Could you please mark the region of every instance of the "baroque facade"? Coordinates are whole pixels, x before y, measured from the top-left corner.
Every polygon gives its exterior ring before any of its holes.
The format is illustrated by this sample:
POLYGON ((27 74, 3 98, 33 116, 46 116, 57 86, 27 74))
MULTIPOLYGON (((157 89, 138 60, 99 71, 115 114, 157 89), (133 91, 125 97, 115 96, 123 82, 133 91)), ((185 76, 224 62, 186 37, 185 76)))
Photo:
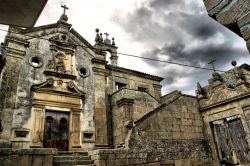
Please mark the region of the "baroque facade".
POLYGON ((108 35, 104 38, 97 28, 94 47, 75 31, 67 21, 67 17, 64 13, 57 23, 28 29, 22 29, 11 26, 6 37, 0 61, 1 65, 0 103, 1 119, 0 146, 0 165, 16 165, 17 161, 21 165, 43 166, 54 165, 76 165, 83 164, 105 166, 113 165, 194 166, 219 166, 225 164, 242 165, 249 162, 248 150, 249 144, 248 112, 250 103, 249 99, 250 67, 246 64, 235 68, 223 74, 213 73, 208 86, 202 87, 198 84, 197 89, 197 96, 185 95, 178 91, 162 96, 160 83, 164 78, 124 68, 118 66, 117 46, 113 38, 109 40, 108 35), (107 61, 107 52, 111 53, 109 65, 107 61), (236 137, 240 137, 240 145, 235 143, 236 137), (227 131, 233 131, 236 135, 229 135, 227 131), (225 147, 225 141, 231 145, 225 147))

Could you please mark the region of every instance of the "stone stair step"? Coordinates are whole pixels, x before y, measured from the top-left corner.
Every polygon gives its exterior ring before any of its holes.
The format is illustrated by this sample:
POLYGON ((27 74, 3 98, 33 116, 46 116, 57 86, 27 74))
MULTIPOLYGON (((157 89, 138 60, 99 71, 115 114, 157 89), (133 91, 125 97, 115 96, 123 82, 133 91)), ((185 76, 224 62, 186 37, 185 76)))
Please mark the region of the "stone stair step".
POLYGON ((91 160, 56 160, 58 161, 54 161, 54 165, 58 166, 58 165, 62 166, 63 165, 84 165, 93 164, 93 161, 91 160))
POLYGON ((84 151, 58 151, 58 155, 76 155, 76 154, 88 156, 88 152, 84 151))
POLYGON ((89 164, 87 165, 72 165, 75 166, 97 166, 94 164, 89 164))
POLYGON ((77 156, 72 155, 66 156, 68 155, 62 155, 64 156, 61 155, 59 156, 54 156, 54 160, 91 160, 90 156, 86 156, 76 155, 77 156))

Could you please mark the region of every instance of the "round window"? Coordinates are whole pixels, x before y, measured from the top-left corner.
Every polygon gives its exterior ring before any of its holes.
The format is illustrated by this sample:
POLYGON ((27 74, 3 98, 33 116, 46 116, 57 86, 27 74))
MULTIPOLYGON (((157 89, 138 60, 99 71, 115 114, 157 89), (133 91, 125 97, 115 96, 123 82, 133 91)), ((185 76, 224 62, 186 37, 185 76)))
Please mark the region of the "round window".
POLYGON ((79 69, 79 73, 81 77, 87 77, 89 74, 88 70, 86 68, 82 67, 79 69))
POLYGON ((85 68, 81 68, 80 71, 81 76, 82 75, 86 75, 86 69, 85 68))
POLYGON ((32 66, 35 68, 38 68, 42 66, 42 61, 40 57, 34 56, 36 57, 31 57, 29 60, 29 62, 31 65, 32 66))

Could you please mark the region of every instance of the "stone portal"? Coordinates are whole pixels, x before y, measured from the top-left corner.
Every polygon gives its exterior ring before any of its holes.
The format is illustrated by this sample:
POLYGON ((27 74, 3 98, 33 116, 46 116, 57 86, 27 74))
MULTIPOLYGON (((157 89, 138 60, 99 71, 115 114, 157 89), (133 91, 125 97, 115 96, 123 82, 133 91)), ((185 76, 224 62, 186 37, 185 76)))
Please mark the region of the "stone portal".
POLYGON ((69 114, 67 113, 62 112, 46 111, 45 115, 44 132, 44 136, 43 147, 46 148, 57 148, 58 150, 62 150, 67 151, 69 146, 69 114))

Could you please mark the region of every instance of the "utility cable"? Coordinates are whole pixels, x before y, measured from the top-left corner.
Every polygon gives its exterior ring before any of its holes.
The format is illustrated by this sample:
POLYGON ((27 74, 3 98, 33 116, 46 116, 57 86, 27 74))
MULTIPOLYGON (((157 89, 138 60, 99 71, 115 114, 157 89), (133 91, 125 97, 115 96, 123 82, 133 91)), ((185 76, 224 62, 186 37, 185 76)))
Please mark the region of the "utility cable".
MULTIPOLYGON (((129 54, 125 53, 117 52, 117 54, 131 57, 143 59, 148 60, 159 62, 166 63, 170 64, 177 65, 185 67, 194 68, 198 69, 205 70, 213 71, 213 69, 209 68, 203 67, 192 65, 185 64, 176 62, 169 61, 157 59, 145 57, 137 56, 138 55, 129 54)), ((35 37, 30 35, 22 34, 16 32, 12 32, 8 30, 0 29, 0 31, 4 31, 8 33, 12 33, 25 36, 30 37, 31 39, 35 38, 38 39, 42 39, 50 41, 54 41, 53 40, 41 37, 35 37)), ((90 48, 91 50, 91 47, 80 45, 73 44, 75 45, 73 46, 79 46, 83 48, 90 48)), ((218 70, 216 69, 215 71, 220 72, 226 72, 228 71, 218 70)), ((28 38, 27 40, 29 40, 28 38)))

